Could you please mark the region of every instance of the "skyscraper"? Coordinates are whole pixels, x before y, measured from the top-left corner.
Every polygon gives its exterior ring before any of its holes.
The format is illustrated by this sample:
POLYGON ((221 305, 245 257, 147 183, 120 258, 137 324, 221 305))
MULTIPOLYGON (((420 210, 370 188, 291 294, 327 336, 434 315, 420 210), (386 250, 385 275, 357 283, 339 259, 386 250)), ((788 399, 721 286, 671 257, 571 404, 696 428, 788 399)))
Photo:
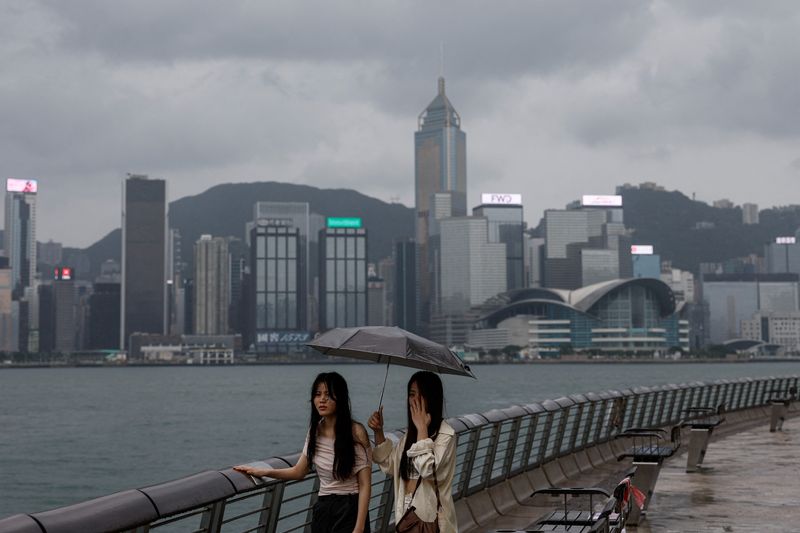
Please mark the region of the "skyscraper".
POLYGON ((230 297, 230 259, 228 251, 228 243, 225 238, 208 235, 203 235, 195 244, 195 269, 194 286, 195 292, 194 333, 198 335, 223 335, 228 333, 228 317, 230 297))
MULTIPOLYGON (((299 269, 297 286, 302 290, 298 302, 298 308, 302 316, 293 328, 304 330, 316 330, 318 323, 318 294, 316 289, 318 285, 319 273, 318 245, 319 231, 325 224, 324 218, 317 214, 311 213, 309 204, 305 202, 256 202, 254 209, 254 222, 250 226, 257 224, 262 226, 277 227, 281 226, 297 229, 297 249, 295 258, 299 269)), ((258 278, 256 270, 251 270, 258 278)))
POLYGON ((570 204, 565 210, 546 210, 545 215, 545 238, 544 283, 546 287, 573 290, 583 286, 618 278, 628 278, 633 276, 630 249, 630 236, 623 224, 622 196, 590 196, 586 195, 580 205, 570 204))
POLYGON ((320 298, 320 331, 338 327, 346 327, 363 326, 367 324, 367 233, 360 218, 337 218, 329 217, 327 227, 320 231, 320 257, 321 261, 320 298))
POLYGON ((72 268, 66 267, 55 267, 55 278, 53 282, 54 312, 54 351, 61 353, 72 353, 76 348, 76 288, 72 268))
POLYGON ((164 180, 150 179, 145 175, 132 175, 124 181, 123 194, 122 233, 122 282, 120 347, 125 347, 131 334, 136 333, 164 334, 166 329, 167 313, 167 285, 166 281, 167 225, 166 184, 164 180))
POLYGON ((466 312, 470 307, 484 303, 489 298, 506 291, 506 244, 489 242, 488 233, 488 220, 484 217, 452 217, 441 221, 441 276, 439 301, 437 306, 441 315, 458 315, 466 312))
POLYGON ((418 265, 420 292, 420 306, 423 322, 427 322, 432 291, 432 281, 430 276, 429 253, 428 246, 432 213, 431 199, 434 194, 444 192, 451 193, 449 213, 439 213, 438 218, 466 215, 466 134, 461 129, 461 119, 445 94, 445 80, 441 76, 438 80, 438 94, 418 117, 418 129, 415 133, 415 192, 416 234, 418 246, 418 265))
POLYGON ((12 304, 12 294, 11 271, 9 267, 7 258, 0 256, 0 352, 10 352, 16 350, 16 347, 12 345, 13 333, 12 304))
POLYGON ((21 299, 25 288, 32 286, 35 279, 37 264, 36 218, 36 201, 39 183, 35 180, 22 180, 10 178, 6 182, 4 241, 5 252, 10 261, 12 291, 15 300, 21 299))
POLYGON ((418 332, 417 318, 418 314, 417 258, 416 249, 416 243, 412 240, 400 241, 395 244, 394 262, 395 268, 395 278, 393 286, 394 321, 397 326, 412 332, 418 332))
POLYGON ((488 240, 492 243, 504 243, 506 247, 506 274, 507 290, 522 288, 526 287, 524 256, 525 258, 525 241, 524 232, 525 228, 521 195, 515 194, 482 194, 482 204, 473 209, 473 215, 486 218, 488 222, 488 240))

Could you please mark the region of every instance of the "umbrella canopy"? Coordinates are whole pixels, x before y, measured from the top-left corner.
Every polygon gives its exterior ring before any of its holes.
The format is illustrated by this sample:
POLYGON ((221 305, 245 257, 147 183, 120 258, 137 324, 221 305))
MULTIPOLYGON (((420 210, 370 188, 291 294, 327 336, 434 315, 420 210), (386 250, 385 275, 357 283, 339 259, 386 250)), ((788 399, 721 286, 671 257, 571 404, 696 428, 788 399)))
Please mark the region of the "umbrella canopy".
POLYGON ((307 345, 326 355, 347 357, 403 366, 447 374, 476 377, 454 352, 446 347, 397 327, 371 326, 350 328, 335 328, 319 336, 307 345))

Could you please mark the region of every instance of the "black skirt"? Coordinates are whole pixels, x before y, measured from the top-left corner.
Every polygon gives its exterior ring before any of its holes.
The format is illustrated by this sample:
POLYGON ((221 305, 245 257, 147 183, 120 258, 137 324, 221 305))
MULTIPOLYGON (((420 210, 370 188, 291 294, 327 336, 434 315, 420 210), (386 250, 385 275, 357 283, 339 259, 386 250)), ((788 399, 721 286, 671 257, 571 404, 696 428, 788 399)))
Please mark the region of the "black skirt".
MULTIPOLYGON (((358 494, 349 494, 345 495, 324 495, 319 497, 313 508, 311 528, 311 533, 352 533, 356 523, 358 514, 358 494)), ((367 515, 364 533, 370 533, 370 521, 367 515)))

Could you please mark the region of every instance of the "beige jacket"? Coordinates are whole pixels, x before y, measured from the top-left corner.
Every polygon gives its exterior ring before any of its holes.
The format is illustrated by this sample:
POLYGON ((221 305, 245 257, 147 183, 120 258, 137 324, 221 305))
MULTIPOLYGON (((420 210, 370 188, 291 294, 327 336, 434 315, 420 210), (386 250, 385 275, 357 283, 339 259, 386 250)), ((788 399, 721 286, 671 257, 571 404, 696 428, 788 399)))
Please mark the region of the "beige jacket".
MULTIPOLYGON (((456 450, 456 438, 454 429, 443 420, 435 441, 429 438, 413 444, 406 453, 412 460, 423 481, 417 491, 412 504, 416 509, 417 516, 423 521, 432 522, 437 515, 433 471, 434 455, 436 466, 436 476, 442 508, 438 515, 439 525, 441 533, 456 533, 458 529, 452 494, 452 485, 455 472, 456 450)), ((400 463, 405 443, 405 434, 395 446, 389 438, 373 449, 373 461, 378 464, 385 474, 393 477, 395 512, 395 520, 399 520, 405 511, 403 504, 405 496, 405 485, 399 472, 400 463)))

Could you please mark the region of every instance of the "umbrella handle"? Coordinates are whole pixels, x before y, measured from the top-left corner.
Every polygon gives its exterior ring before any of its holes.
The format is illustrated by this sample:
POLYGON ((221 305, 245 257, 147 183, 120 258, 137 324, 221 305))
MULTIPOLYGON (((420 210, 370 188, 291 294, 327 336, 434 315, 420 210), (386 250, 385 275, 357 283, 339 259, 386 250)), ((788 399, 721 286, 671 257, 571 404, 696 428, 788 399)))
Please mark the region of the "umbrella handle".
POLYGON ((384 396, 384 393, 388 376, 390 363, 388 361, 387 363, 385 376, 381 393, 380 397, 378 410, 380 411, 380 409, 382 405, 382 400, 384 396))

